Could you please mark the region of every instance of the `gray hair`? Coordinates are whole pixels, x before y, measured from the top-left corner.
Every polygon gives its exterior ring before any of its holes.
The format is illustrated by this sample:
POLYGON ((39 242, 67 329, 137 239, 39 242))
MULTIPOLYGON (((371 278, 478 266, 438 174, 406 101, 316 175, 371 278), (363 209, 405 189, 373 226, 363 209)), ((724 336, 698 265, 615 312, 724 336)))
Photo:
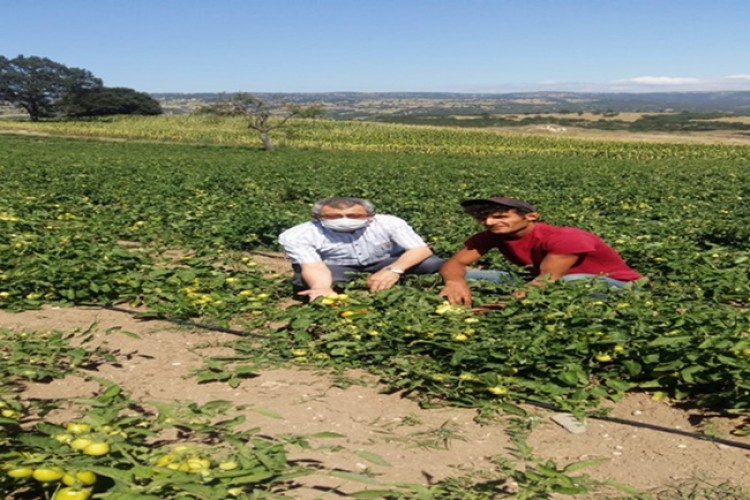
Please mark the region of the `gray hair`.
POLYGON ((359 205, 365 208, 367 212, 371 214, 375 213, 375 208, 372 202, 368 199, 352 197, 331 197, 329 198, 321 199, 315 202, 311 210, 313 215, 319 215, 323 207, 326 206, 334 208, 349 208, 356 205, 359 205))

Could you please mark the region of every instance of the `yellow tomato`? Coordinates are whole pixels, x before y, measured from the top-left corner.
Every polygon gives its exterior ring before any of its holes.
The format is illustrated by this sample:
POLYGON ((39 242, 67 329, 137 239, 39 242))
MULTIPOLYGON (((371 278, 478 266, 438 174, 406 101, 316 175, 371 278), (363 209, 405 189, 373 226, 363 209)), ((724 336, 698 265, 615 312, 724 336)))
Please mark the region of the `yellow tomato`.
POLYGON ((506 394, 508 393, 508 389, 506 387, 502 386, 493 386, 487 388, 487 391, 495 395, 501 395, 506 394))
POLYGON ((62 477, 62 481, 65 485, 70 486, 74 485, 77 480, 80 484, 88 486, 92 485, 96 482, 97 478, 96 474, 91 471, 87 470, 82 470, 74 473, 67 473, 62 477))
POLYGON ((53 436, 54 437, 52 438, 61 443, 70 443, 73 437, 69 434, 57 434, 53 436))
POLYGON ((172 463, 175 459, 174 455, 168 454, 162 456, 158 458, 155 464, 159 467, 165 467, 172 463))
POLYGON ((467 340, 468 338, 468 336, 464 334, 460 333, 453 336, 452 335, 452 340, 458 342, 463 342, 467 340))
POLYGON ((91 440, 87 438, 79 438, 81 437, 74 439, 70 442, 70 447, 78 451, 83 450, 87 447, 92 444, 91 440))
POLYGON ((188 458, 186 462, 191 472, 192 471, 198 471, 205 470, 210 468, 210 461, 206 459, 197 457, 188 458))
POLYGON ((60 480, 64 474, 63 470, 58 467, 46 468, 44 467, 33 470, 32 477, 36 480, 43 483, 50 482, 54 482, 60 480))
POLYGON ((77 423, 73 422, 75 423, 70 423, 66 425, 66 430, 71 433, 76 434, 90 431, 90 425, 83 423, 77 423))
POLYGON ((68 487, 65 487, 60 489, 53 495, 52 500, 86 500, 90 497, 91 493, 91 489, 76 489, 68 487))
POLYGON ((83 453, 93 456, 99 456, 106 455, 110 450, 110 446, 105 442, 93 442, 83 449, 83 453))
POLYGON ((612 361, 612 357, 608 354, 599 354, 595 356, 595 359, 599 362, 608 362, 612 361))
POLYGON ((236 462, 232 460, 228 460, 230 461, 223 462, 218 465, 219 469, 226 471, 233 470, 237 468, 238 466, 237 462, 236 462))
POLYGON ((22 467, 18 468, 13 468, 7 471, 7 474, 9 477, 18 479, 21 478, 25 478, 31 476, 33 472, 33 469, 26 467, 22 467))

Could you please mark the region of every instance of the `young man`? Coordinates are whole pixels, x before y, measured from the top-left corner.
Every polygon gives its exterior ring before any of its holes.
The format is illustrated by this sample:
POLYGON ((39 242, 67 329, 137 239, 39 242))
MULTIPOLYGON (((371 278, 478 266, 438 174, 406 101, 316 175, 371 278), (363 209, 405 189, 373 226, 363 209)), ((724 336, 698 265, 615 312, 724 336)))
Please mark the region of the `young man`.
MULTIPOLYGON (((493 197, 485 199, 472 199, 461 202, 465 211, 487 229, 472 236, 465 242, 465 246, 446 262, 440 271, 446 285, 439 293, 452 304, 471 305, 471 292, 465 279, 475 278, 501 281, 510 275, 499 271, 467 271, 467 267, 495 247, 512 263, 529 267, 534 278, 528 286, 544 286, 547 281, 595 278, 606 281, 610 286, 621 287, 624 283, 638 279, 640 275, 626 264, 617 252, 592 233, 576 228, 554 226, 538 222, 540 216, 535 207, 526 201, 505 197, 493 197)), ((526 295, 522 289, 513 294, 519 298, 526 295)))
POLYGON ((280 235, 279 240, 287 255, 291 259, 294 272, 293 285, 304 290, 298 293, 314 301, 318 297, 334 293, 334 285, 354 279, 356 273, 372 273, 367 282, 368 289, 373 292, 390 288, 397 283, 403 274, 429 274, 438 272, 443 261, 434 255, 419 235, 403 220, 395 216, 376 214, 373 204, 368 200, 360 198, 336 197, 317 201, 312 208, 312 220, 288 229, 280 235))

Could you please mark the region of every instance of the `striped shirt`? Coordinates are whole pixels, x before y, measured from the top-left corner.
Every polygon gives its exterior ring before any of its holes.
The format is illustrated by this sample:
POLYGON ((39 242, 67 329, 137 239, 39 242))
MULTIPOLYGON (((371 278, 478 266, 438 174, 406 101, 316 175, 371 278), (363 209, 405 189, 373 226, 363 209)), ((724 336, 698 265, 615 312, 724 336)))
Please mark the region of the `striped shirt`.
POLYGON ((399 256, 407 249, 426 246, 424 240, 403 220, 395 216, 376 214, 366 227, 352 232, 340 232, 325 228, 317 219, 293 227, 283 232, 279 237, 279 242, 283 246, 288 257, 296 264, 323 262, 330 265, 343 265, 348 266, 369 265, 391 257, 399 256))

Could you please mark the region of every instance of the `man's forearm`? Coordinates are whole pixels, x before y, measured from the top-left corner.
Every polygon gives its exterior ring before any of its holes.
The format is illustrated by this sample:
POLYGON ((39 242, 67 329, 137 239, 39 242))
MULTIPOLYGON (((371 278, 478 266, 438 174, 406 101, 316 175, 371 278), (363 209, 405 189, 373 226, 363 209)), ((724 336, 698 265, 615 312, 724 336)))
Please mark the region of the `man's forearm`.
POLYGON ((424 247, 418 247, 406 250, 398 259, 391 264, 391 267, 397 268, 405 270, 417 265, 432 255, 434 253, 426 246, 424 247))
POLYGON ((329 268, 324 263, 320 262, 321 263, 305 264, 301 264, 301 277, 309 289, 329 289, 333 287, 332 276, 329 268))
POLYGON ((467 266, 459 262, 449 260, 440 268, 440 273, 445 283, 452 282, 465 282, 465 277, 467 266))

